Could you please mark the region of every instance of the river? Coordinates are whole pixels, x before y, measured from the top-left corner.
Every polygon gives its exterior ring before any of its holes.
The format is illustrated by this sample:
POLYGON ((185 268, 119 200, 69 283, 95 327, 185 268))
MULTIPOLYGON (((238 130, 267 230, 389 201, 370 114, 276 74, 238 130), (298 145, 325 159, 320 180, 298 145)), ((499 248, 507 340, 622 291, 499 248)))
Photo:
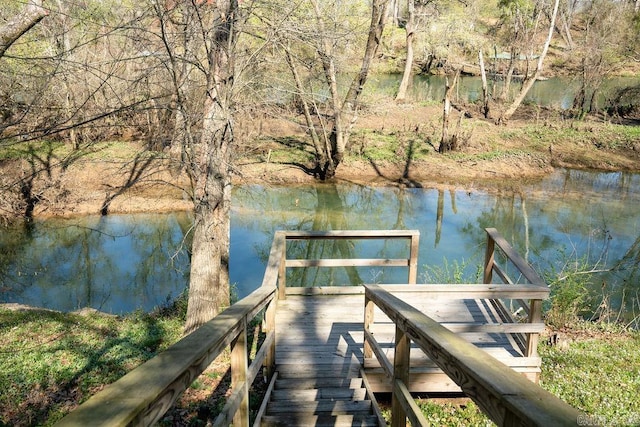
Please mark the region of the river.
MULTIPOLYGON (((640 257, 640 174, 598 173, 562 170, 518 192, 446 191, 423 189, 373 188, 346 184, 332 184, 289 187, 242 186, 233 189, 230 273, 234 296, 243 297, 260 285, 274 231, 281 229, 327 230, 332 229, 417 229, 421 232, 419 282, 435 282, 449 280, 479 281, 478 270, 484 257, 485 227, 496 227, 541 275, 551 277, 592 268, 602 270, 618 265, 620 271, 597 275, 590 292, 609 295, 613 308, 636 309, 640 291, 638 268, 640 257)), ((4 230, 0 239, 0 302, 18 303, 64 311, 91 307, 110 313, 121 314, 139 310, 147 311, 171 301, 186 290, 189 275, 188 234, 192 219, 188 213, 91 216, 72 219, 35 220, 30 226, 4 230)), ((389 271, 363 268, 358 271, 360 281, 370 283, 399 283, 405 276, 389 271)), ((350 281, 344 272, 304 274, 307 286, 330 281, 337 284, 350 281)), ((353 255, 360 257, 384 252, 392 256, 398 249, 392 246, 352 243, 353 255)), ((292 246, 291 251, 331 251, 330 247, 303 248, 292 246)))
MULTIPOLYGON (((538 81, 537 80, 525 98, 524 102, 545 107, 550 107, 561 110, 572 108, 573 100, 579 84, 575 78, 560 76, 538 81)), ((441 102, 444 96, 445 76, 414 75, 407 96, 414 102, 441 102)), ((365 95, 395 97, 401 76, 390 74, 388 75, 374 75, 368 80, 365 90, 365 95)), ((615 95, 616 90, 621 88, 640 85, 640 77, 610 77, 605 80, 600 88, 596 100, 598 108, 605 107, 608 99, 615 95)), ((482 96, 482 83, 480 77, 470 76, 461 76, 454 92, 453 99, 468 102, 475 102, 480 100, 482 96)), ((501 82, 490 83, 490 89, 497 93, 501 90, 501 82)), ((517 81, 510 86, 512 95, 521 87, 517 81)))

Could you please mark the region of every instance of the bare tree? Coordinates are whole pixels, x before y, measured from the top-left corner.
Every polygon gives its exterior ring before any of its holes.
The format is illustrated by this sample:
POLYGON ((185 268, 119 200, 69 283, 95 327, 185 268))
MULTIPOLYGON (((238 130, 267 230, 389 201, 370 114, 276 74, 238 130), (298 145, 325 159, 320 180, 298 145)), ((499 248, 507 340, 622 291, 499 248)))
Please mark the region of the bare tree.
POLYGON ((555 20, 557 15, 559 0, 555 0, 551 17, 548 34, 541 52, 538 59, 535 71, 530 75, 527 69, 520 91, 511 104, 501 115, 498 120, 498 123, 503 123, 510 119, 520 105, 535 82, 539 77, 543 67, 543 63, 550 45, 554 30, 555 24, 555 20))
MULTIPOLYGON (((300 101, 308 104, 304 109, 315 113, 321 131, 316 131, 320 137, 317 141, 315 165, 313 169, 316 176, 323 180, 332 179, 335 175, 338 165, 342 162, 352 129, 358 117, 358 101, 368 77, 370 67, 381 41, 387 13, 388 0, 373 0, 371 7, 371 15, 368 33, 359 69, 356 73, 344 97, 339 90, 337 56, 341 48, 337 42, 335 29, 327 26, 336 24, 327 21, 327 15, 318 0, 309 0, 315 25, 315 29, 312 35, 306 33, 301 40, 303 44, 312 44, 322 68, 322 77, 328 93, 326 113, 321 112, 315 100, 301 96, 300 101)), ((300 86, 302 79, 295 77, 299 67, 290 62, 294 58, 289 47, 285 47, 285 53, 288 57, 289 67, 293 73, 299 95, 305 93, 305 88, 300 86)), ((307 126, 315 127, 316 123, 310 123, 307 115, 307 126)))
POLYGON ((406 40, 406 56, 402 79, 396 96, 396 101, 403 101, 406 97, 406 92, 408 88, 414 63, 414 42, 416 29, 415 16, 415 0, 407 0, 407 19, 405 24, 406 40))
POLYGON ((603 81, 624 63, 627 43, 625 43, 625 37, 634 31, 629 28, 629 21, 624 19, 630 11, 630 5, 628 4, 601 0, 590 2, 581 14, 581 21, 582 29, 576 38, 574 53, 579 62, 577 68, 578 89, 573 101, 573 108, 576 115, 581 117, 590 112, 594 112, 597 107, 596 99, 603 81))
POLYGON ((181 154, 178 160, 191 181, 191 194, 194 205, 194 217, 188 306, 185 333, 189 333, 218 314, 229 302, 228 258, 229 254, 231 179, 235 148, 234 137, 234 102, 236 47, 240 17, 238 2, 234 0, 211 2, 193 2, 185 0, 172 3, 153 2, 158 20, 157 33, 165 54, 162 60, 166 67, 172 83, 174 116, 173 152, 181 154))
MULTIPOLYGON (((503 82, 502 89, 498 97, 502 102, 507 101, 510 93, 511 85, 517 67, 525 57, 528 65, 529 57, 533 56, 532 52, 539 20, 543 12, 536 1, 522 0, 499 0, 499 6, 502 14, 500 26, 502 37, 507 44, 508 52, 508 62, 506 72, 503 71, 503 82)), ((524 73, 529 73, 527 68, 524 73)))

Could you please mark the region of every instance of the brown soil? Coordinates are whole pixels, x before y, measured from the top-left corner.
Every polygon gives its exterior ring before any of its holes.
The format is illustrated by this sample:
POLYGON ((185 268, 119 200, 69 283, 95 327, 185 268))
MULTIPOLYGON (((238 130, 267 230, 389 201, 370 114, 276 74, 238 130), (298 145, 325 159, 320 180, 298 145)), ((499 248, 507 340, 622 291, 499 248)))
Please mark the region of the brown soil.
MULTIPOLYGON (((369 143, 366 139, 371 135, 392 136, 403 142, 396 152, 397 162, 373 162, 354 155, 339 166, 336 181, 370 185, 438 188, 462 187, 466 189, 511 189, 549 174, 556 167, 585 168, 607 170, 640 170, 640 142, 623 150, 607 150, 582 142, 565 141, 549 146, 532 145, 530 141, 499 137, 499 135, 527 126, 554 128, 577 127, 598 129, 603 124, 592 121, 575 122, 562 120, 557 112, 523 108, 506 126, 498 126, 474 113, 474 117, 464 120, 462 147, 458 152, 445 156, 435 152, 442 124, 440 107, 388 103, 383 105, 370 105, 359 119, 355 128, 367 131, 353 137, 352 151, 369 143), (430 153, 419 160, 409 162, 405 159, 409 142, 418 140, 430 153), (490 156, 482 153, 503 153, 490 156), (437 142, 428 143, 429 137, 437 142)), ((35 216, 67 216, 100 213, 106 199, 114 197, 108 207, 108 213, 158 212, 193 208, 188 196, 186 178, 167 166, 166 159, 152 162, 130 188, 124 189, 135 165, 132 159, 123 157, 100 159, 81 159, 62 170, 54 170, 48 186, 41 183, 35 211, 35 216)), ((311 165, 293 165, 294 161, 280 161, 268 158, 270 151, 290 149, 291 140, 304 147, 306 139, 300 127, 288 118, 262 116, 240 122, 239 139, 248 142, 241 147, 234 183, 284 184, 291 185, 313 183, 315 178, 304 170, 311 165)), ((6 161, 0 164, 0 176, 5 182, 24 176, 28 164, 6 161)))

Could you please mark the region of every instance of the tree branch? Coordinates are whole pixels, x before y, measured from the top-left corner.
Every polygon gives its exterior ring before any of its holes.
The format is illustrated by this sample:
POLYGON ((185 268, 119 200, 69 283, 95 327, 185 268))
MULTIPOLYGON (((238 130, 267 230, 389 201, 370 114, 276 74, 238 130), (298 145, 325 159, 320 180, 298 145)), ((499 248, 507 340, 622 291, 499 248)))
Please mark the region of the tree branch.
POLYGON ((0 58, 4 55, 7 49, 13 44, 23 35, 32 28, 45 17, 50 13, 42 6, 44 0, 29 0, 29 2, 23 11, 23 12, 17 15, 0 28, 0 58))

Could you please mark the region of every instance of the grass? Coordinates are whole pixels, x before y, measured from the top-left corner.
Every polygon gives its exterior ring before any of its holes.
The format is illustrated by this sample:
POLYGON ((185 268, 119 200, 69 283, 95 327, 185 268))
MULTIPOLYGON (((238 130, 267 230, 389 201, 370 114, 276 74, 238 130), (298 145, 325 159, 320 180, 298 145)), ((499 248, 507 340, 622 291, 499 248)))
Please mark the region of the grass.
POLYGON ((0 160, 16 160, 20 159, 33 160, 37 163, 48 162, 52 164, 65 163, 82 158, 88 160, 129 161, 142 153, 143 149, 138 144, 125 141, 108 141, 92 143, 74 150, 72 146, 59 141, 40 141, 18 142, 10 144, 0 144, 0 160))
POLYGON ((543 363, 542 384, 544 388, 587 414, 600 425, 640 425, 640 332, 616 332, 598 328, 586 322, 584 329, 563 334, 565 344, 553 346, 541 345, 539 349, 543 363))
MULTIPOLYGON (((541 386, 584 413, 584 421, 596 425, 640 425, 640 358, 640 332, 623 330, 586 322, 560 334, 562 338, 557 345, 550 346, 546 340, 542 340, 538 348, 542 361, 541 386)), ((446 426, 464 426, 469 425, 480 426, 493 424, 472 401, 464 403, 438 403, 425 399, 419 399, 418 404, 424 415, 433 425, 446 426)))
POLYGON ((3 343, 0 354, 0 425, 50 425, 59 419, 79 402, 85 400, 106 384, 114 381, 136 366, 149 359, 180 338, 184 321, 182 316, 176 314, 166 315, 137 313, 124 318, 94 313, 73 313, 67 314, 44 310, 9 310, 2 308, 0 312, 0 335, 3 343))

